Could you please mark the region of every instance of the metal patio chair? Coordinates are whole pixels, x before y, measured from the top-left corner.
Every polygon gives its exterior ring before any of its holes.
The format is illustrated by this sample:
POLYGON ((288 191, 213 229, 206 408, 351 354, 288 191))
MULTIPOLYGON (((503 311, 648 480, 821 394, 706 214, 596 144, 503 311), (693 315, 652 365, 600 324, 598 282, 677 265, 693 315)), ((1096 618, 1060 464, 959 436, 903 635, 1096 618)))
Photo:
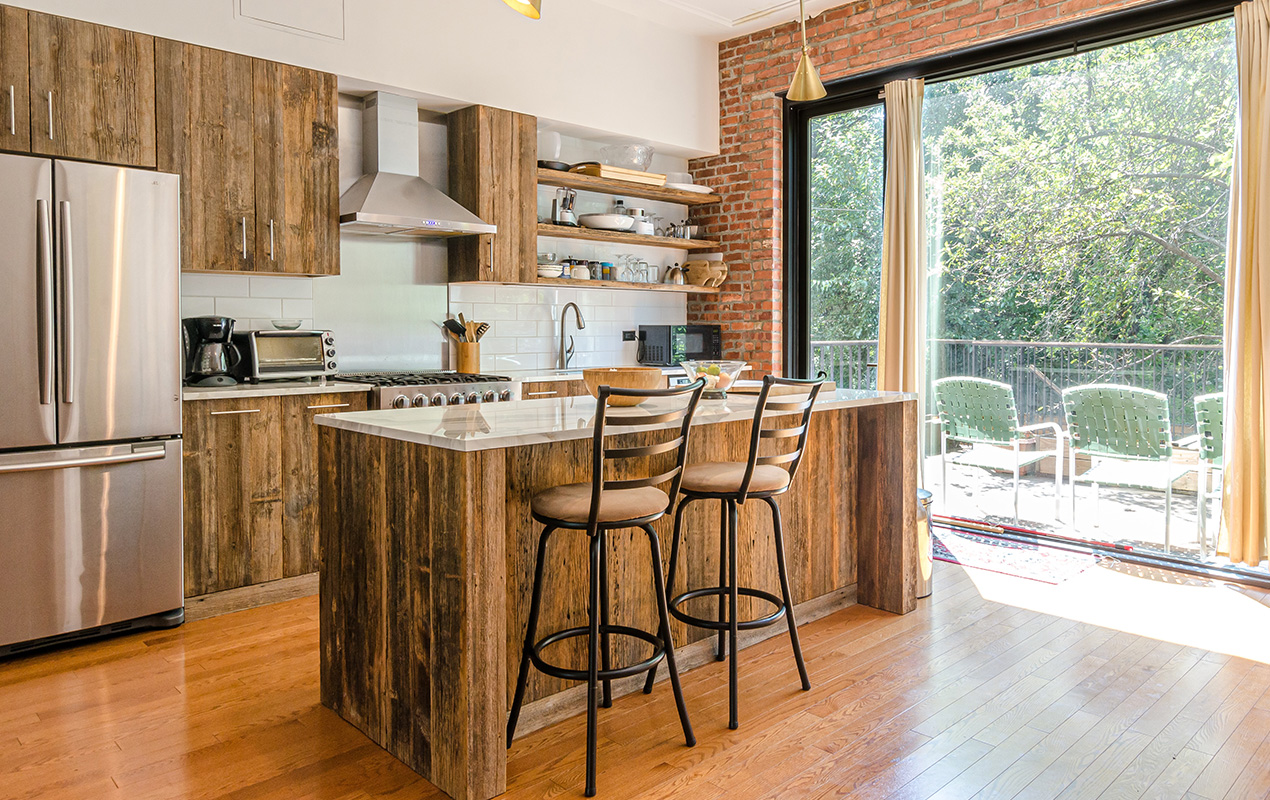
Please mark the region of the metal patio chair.
POLYGON ((1193 402, 1196 416, 1198 454, 1198 476, 1197 493, 1198 503, 1197 534, 1203 556, 1208 556, 1207 517, 1208 499, 1221 496, 1221 483, 1218 479, 1214 490, 1209 489, 1209 476, 1224 470, 1223 436, 1224 432, 1224 402, 1222 392, 1195 397, 1193 402))
POLYGON ((1003 471, 1012 469, 1014 488, 1014 520, 1019 523, 1020 468, 1031 465, 1051 456, 1055 456, 1055 519, 1059 516, 1061 500, 1063 449, 1063 431, 1056 423, 1040 423, 1020 426, 1013 389, 1009 384, 973 377, 947 377, 933 383, 940 423, 942 486, 947 487, 948 441, 972 444, 971 449, 952 457, 953 463, 1003 471), (1048 451, 1023 451, 1020 446, 1025 434, 1046 429, 1053 430, 1055 437, 1055 449, 1048 451), (979 443, 992 446, 985 449, 973 447, 979 443), (1002 446, 1011 448, 1013 454, 1001 451, 1002 446))
POLYGON ((1172 432, 1167 395, 1153 391, 1124 385, 1093 384, 1064 389, 1063 398, 1068 434, 1071 440, 1069 473, 1072 485, 1072 527, 1076 524, 1076 483, 1093 484, 1095 505, 1094 512, 1097 519, 1100 485, 1163 491, 1166 497, 1164 542, 1166 552, 1170 550, 1170 526, 1173 484, 1190 472, 1190 467, 1171 463, 1173 448, 1171 436, 1172 432), (1091 468, 1080 475, 1076 475, 1076 457, 1079 453, 1091 457, 1091 468))

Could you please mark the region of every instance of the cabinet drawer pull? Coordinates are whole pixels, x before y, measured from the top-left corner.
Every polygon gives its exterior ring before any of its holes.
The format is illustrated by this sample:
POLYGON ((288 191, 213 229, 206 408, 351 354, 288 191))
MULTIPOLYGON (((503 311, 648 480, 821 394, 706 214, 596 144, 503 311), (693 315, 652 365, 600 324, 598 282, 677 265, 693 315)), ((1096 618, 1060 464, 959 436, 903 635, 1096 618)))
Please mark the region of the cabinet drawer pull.
POLYGON ((529 392, 524 393, 524 397, 550 396, 554 396, 559 394, 559 390, 550 390, 552 391, 529 392))
POLYGON ((274 220, 270 219, 269 227, 270 243, 269 249, 271 261, 275 260, 275 245, 274 224, 274 220))
POLYGON ((307 406, 307 410, 327 409, 342 408, 346 408, 350 406, 350 403, 342 403, 340 404, 314 405, 307 406))
POLYGON ((246 221, 246 219, 244 215, 241 219, 241 248, 242 256, 245 260, 247 257, 246 221))
POLYGON ((495 260, 494 241, 491 235, 488 241, 489 247, 489 262, 488 266, 491 280, 493 279, 495 271, 495 260))
POLYGON ((48 136, 49 140, 54 140, 53 103, 53 93, 51 90, 47 92, 48 118, 48 136))
POLYGON ((15 86, 11 84, 9 88, 9 105, 10 127, 11 135, 16 135, 16 119, 15 96, 15 86))
POLYGON ((259 413, 261 409, 248 409, 246 410, 235 410, 217 411, 209 412, 209 416, 230 415, 239 415, 259 413))

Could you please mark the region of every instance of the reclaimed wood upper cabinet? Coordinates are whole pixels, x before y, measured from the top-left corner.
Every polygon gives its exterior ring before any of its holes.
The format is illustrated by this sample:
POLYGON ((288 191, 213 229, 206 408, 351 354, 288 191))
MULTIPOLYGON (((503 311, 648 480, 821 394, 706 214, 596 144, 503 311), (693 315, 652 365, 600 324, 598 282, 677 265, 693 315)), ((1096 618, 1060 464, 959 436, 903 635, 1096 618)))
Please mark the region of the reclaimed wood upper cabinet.
POLYGON ((318 432, 314 417, 323 414, 363 411, 368 408, 369 392, 296 395, 282 396, 282 458, 284 507, 282 557, 284 578, 315 572, 319 569, 318 530, 318 432))
POLYGON ((339 274, 339 219, 337 85, 334 75, 256 59, 254 67, 256 148, 255 153, 255 222, 257 271, 318 275, 339 274))
POLYGON ((157 72, 156 101, 158 118, 157 151, 159 170, 181 174, 182 268, 188 270, 251 271, 256 263, 253 86, 253 58, 159 38, 155 43, 157 72))
POLYGON ((537 257, 536 168, 537 150, 537 121, 535 117, 484 106, 471 106, 448 114, 449 180, 450 196, 485 222, 497 226, 497 234, 459 237, 449 239, 449 280, 456 281, 535 282, 537 257))
POLYGON ((26 10, 0 5, 0 150, 30 152, 29 78, 28 55, 28 14, 26 10))
POLYGON ((29 47, 30 133, 32 153, 141 167, 156 167, 155 84, 154 37, 142 34, 36 12, 29 12, 28 41, 36 44, 29 47))
POLYGON ((185 538, 185 594, 194 596, 283 578, 282 532, 283 526, 283 492, 281 442, 282 413, 280 397, 203 400, 183 403, 185 538))

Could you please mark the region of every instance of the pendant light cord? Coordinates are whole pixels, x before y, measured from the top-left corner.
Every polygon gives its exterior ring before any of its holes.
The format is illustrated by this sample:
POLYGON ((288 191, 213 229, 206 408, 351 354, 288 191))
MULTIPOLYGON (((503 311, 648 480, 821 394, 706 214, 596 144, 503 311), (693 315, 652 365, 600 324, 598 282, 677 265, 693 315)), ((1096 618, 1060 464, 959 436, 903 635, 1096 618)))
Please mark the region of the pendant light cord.
POLYGON ((800 20, 802 47, 803 52, 807 54, 808 50, 806 32, 805 0, 800 0, 800 20))

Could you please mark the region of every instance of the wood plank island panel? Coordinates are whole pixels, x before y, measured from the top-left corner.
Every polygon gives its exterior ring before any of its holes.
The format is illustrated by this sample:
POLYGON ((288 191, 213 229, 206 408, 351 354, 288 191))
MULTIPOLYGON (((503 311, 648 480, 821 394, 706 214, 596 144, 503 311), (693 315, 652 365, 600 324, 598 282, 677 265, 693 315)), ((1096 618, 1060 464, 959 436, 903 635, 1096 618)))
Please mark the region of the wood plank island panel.
MULTIPOLYGON (((526 622, 534 559, 541 528, 529 517, 530 498, 539 490, 588 478, 591 440, 579 438, 464 451, 324 426, 320 434, 322 570, 321 578, 322 702, 454 798, 483 800, 506 790, 504 727, 526 622)), ((887 542, 916 537, 916 402, 899 400, 815 412, 805 462, 790 492, 778 500, 784 515, 791 586, 796 604, 830 596, 849 598, 856 583, 871 603, 900 614, 914 608, 915 550, 887 542)), ((668 564, 652 565, 643 535, 618 530, 609 535, 613 623, 656 630, 652 582, 668 564)), ((540 633, 582 624, 587 581, 585 533, 561 530, 550 543, 540 633)), ((718 504, 700 500, 687 511, 676 591, 718 583, 718 504)), ((764 504, 748 502, 741 507, 738 568, 742 584, 779 593, 770 516, 764 504)), ((748 420, 693 425, 689 461, 743 459, 748 441, 748 420)), ((551 678, 532 670, 527 701, 550 705, 576 684, 551 678)), ((584 664, 581 639, 554 645, 546 654, 555 664, 584 664)), ((647 655, 637 642, 614 642, 614 664, 629 663, 647 655)), ((705 639, 708 633, 674 622, 674 639, 680 647, 705 639)), ((654 523, 669 559, 671 518, 654 523)), ((739 611, 747 619, 765 611, 745 597, 739 611)), ((623 435, 618 446, 635 446, 652 433, 623 435)), ((703 600, 694 613, 709 614, 703 600)), ((548 403, 592 402, 576 398, 548 403)))

